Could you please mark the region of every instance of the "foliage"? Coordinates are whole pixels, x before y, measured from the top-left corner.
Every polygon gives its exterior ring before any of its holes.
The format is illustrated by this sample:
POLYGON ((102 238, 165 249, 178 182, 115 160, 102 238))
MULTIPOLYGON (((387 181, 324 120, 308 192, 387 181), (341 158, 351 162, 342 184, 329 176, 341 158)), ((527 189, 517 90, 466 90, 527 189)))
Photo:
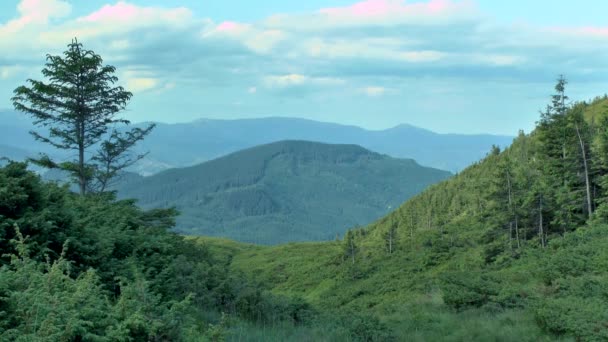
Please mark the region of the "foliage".
POLYGON ((121 170, 140 160, 143 156, 130 156, 128 152, 130 148, 145 137, 155 126, 151 125, 144 129, 138 128, 125 132, 115 129, 120 124, 129 124, 128 120, 115 118, 117 114, 126 107, 133 94, 114 84, 119 80, 114 74, 116 70, 114 66, 104 65, 101 57, 90 50, 84 50, 83 45, 74 39, 62 56, 47 55, 47 62, 41 73, 49 82, 28 79, 29 86, 21 86, 15 89, 12 100, 15 109, 32 117, 35 125, 44 130, 30 132, 37 140, 61 150, 72 150, 78 155, 77 159, 58 163, 46 155, 31 160, 42 167, 67 171, 78 186, 81 196, 90 191, 104 192, 112 178, 121 170), (98 151, 90 156, 90 149, 100 144, 98 151))
POLYGON ((228 271, 221 253, 213 253, 204 245, 170 232, 177 212, 173 210, 142 211, 131 201, 118 201, 110 194, 99 196, 79 196, 53 183, 44 183, 22 163, 10 163, 0 169, 0 326, 1 340, 37 340, 60 341, 84 340, 113 341, 170 340, 174 341, 198 339, 208 335, 216 339, 228 334, 227 323, 210 321, 214 328, 206 329, 197 317, 209 312, 223 311, 235 319, 278 324, 288 323, 294 326, 308 324, 316 313, 304 300, 270 294, 258 285, 228 271))

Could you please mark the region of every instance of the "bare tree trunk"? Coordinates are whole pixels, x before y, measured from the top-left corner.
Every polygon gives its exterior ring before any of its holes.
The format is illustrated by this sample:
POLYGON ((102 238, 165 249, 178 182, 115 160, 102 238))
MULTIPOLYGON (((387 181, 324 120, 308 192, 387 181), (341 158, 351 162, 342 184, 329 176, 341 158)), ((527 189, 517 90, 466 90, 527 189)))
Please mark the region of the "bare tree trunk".
POLYGON ((509 247, 511 251, 513 248, 513 222, 509 222, 509 247))
POLYGON ((588 210, 588 218, 591 219, 593 213, 591 189, 589 173, 587 160, 585 146, 581 136, 579 127, 577 122, 575 126, 578 138, 580 145, 583 161, 585 175, 586 191, 586 195, 588 210))
POLYGON ((84 118, 82 118, 78 124, 77 131, 78 129, 78 136, 79 162, 78 166, 79 174, 79 185, 80 195, 82 196, 86 194, 86 174, 84 156, 84 149, 85 151, 84 142, 85 129, 84 124, 84 118))
MULTIPOLYGON (((513 215, 515 221, 516 229, 517 231, 517 223, 518 219, 517 214, 514 208, 513 202, 512 189, 512 185, 509 171, 507 169, 508 196, 509 210, 511 211, 511 215, 513 215)), ((510 246, 512 250, 513 228, 513 221, 511 221, 510 224, 510 236, 509 234, 510 246)), ((518 232, 516 232, 517 237, 518 249, 519 247, 519 241, 518 232)))
POLYGON ((521 248, 519 233, 518 220, 517 216, 516 215, 515 222, 515 229, 517 244, 518 249, 521 248))
POLYGON ((539 197, 539 234, 541 245, 544 249, 545 245, 545 237, 543 225, 543 218, 542 209, 543 211, 542 202, 542 193, 539 197))

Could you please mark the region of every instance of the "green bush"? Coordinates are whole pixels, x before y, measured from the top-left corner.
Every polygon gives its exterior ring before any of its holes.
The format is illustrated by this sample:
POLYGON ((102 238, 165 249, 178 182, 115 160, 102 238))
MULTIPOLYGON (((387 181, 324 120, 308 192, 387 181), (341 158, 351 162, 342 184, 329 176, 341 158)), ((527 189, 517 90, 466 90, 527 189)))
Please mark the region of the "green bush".
POLYGON ((486 275, 477 273, 472 271, 467 272, 450 272, 442 274, 441 279, 441 287, 443 300, 445 304, 458 310, 474 307, 480 307, 492 301, 498 293, 496 281, 486 275))

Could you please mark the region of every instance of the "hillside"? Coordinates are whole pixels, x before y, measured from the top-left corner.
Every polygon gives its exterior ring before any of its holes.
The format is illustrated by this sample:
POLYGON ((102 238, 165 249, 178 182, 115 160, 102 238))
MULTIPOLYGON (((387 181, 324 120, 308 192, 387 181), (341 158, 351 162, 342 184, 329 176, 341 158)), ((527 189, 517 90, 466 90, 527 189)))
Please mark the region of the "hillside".
POLYGON ((386 214, 401 203, 429 186, 450 176, 448 172, 420 166, 414 160, 396 159, 370 151, 355 145, 334 145, 300 141, 283 141, 243 150, 193 167, 165 171, 153 176, 128 179, 117 185, 120 198, 135 198, 142 207, 151 208, 176 206, 181 213, 177 220, 177 230, 187 234, 228 237, 241 241, 269 244, 296 241, 330 240, 343 233, 350 228, 367 224, 386 214))
MULTIPOLYGON (((494 145, 505 147, 511 143, 512 137, 504 136, 482 135, 439 134, 409 125, 401 125, 390 129, 377 131, 367 130, 357 127, 301 119, 276 117, 272 118, 231 120, 198 120, 190 123, 168 124, 159 123, 155 129, 137 148, 151 153, 132 170, 143 175, 151 175, 170 168, 191 166, 241 150, 259 145, 285 140, 302 140, 336 144, 356 144, 373 151, 389 155, 393 157, 413 159, 422 165, 455 172, 459 171, 481 158, 494 145)), ((15 147, 29 146, 31 152, 44 152, 55 156, 56 152, 42 143, 34 143, 28 131, 32 129, 30 121, 26 116, 10 112, 0 112, 0 145, 15 147)))
POLYGON ((437 340, 466 341, 600 341, 608 339, 608 267, 607 164, 603 152, 608 144, 605 122, 608 118, 608 109, 598 115, 599 127, 579 120, 598 106, 598 100, 589 104, 579 103, 545 117, 531 135, 520 135, 506 151, 494 150, 484 159, 455 176, 424 191, 384 218, 362 229, 350 231, 342 241, 236 249, 231 259, 231 269, 263 284, 275 294, 303 298, 321 311, 338 313, 356 312, 369 314, 370 340, 385 340, 387 333, 397 340, 420 341, 437 340), (553 144, 577 131, 585 132, 583 146, 588 146, 588 163, 593 165, 594 211, 589 220, 579 180, 577 144, 553 144), (560 186, 570 175, 574 176, 565 187, 560 186))

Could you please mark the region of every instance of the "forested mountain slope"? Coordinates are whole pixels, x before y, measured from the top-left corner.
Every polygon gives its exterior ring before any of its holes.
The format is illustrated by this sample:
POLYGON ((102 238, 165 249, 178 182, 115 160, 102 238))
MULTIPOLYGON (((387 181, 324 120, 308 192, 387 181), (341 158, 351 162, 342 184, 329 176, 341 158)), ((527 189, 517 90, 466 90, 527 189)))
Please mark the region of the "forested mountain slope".
POLYGON ((342 241, 324 243, 287 245, 242 251, 233 256, 232 268, 264 284, 275 293, 290 296, 301 296, 318 308, 330 312, 364 312, 370 315, 369 334, 371 340, 384 340, 391 336, 398 340, 456 340, 546 341, 561 340, 599 341, 608 340, 608 168, 608 100, 605 96, 588 103, 567 104, 559 83, 557 93, 532 135, 521 134, 507 150, 494 149, 481 161, 446 181, 431 187, 384 218, 365 228, 350 231, 342 241))
POLYGON ((425 188, 450 176, 448 172, 420 166, 414 160, 396 159, 370 151, 355 145, 334 145, 302 141, 282 141, 237 152, 193 167, 169 170, 153 176, 126 179, 117 185, 120 198, 135 198, 143 208, 176 207, 182 213, 177 219, 177 231, 188 234, 229 237, 241 241, 271 244, 293 241, 331 240, 353 227, 367 224, 386 214, 409 198, 417 194, 425 188))

